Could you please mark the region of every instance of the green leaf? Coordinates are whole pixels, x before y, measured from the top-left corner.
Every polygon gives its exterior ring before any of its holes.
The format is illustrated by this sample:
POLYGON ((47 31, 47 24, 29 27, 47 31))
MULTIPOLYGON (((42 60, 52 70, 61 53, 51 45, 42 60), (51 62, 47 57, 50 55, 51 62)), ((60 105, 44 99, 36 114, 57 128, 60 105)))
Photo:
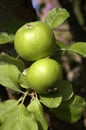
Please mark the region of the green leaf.
POLYGON ((20 73, 17 67, 13 65, 9 64, 4 64, 0 65, 0 84, 5 87, 12 89, 16 91, 21 91, 19 89, 18 82, 18 78, 20 73))
POLYGON ((9 63, 7 64, 12 64, 18 67, 18 68, 21 72, 25 67, 24 62, 21 60, 13 57, 7 54, 2 52, 0 55, 0 64, 2 64, 7 63, 5 64, 9 63))
POLYGON ((1 32, 3 33, 0 33, 0 44, 4 44, 8 43, 13 42, 14 38, 14 35, 13 34, 9 34, 5 32, 1 32))
POLYGON ((46 106, 50 108, 56 108, 61 104, 62 100, 64 101, 68 100, 72 97, 74 93, 72 87, 72 85, 68 82, 63 80, 57 85, 56 86, 57 90, 54 92, 52 92, 48 94, 44 95, 45 94, 40 95, 40 99, 42 103, 46 106))
POLYGON ((26 89, 30 89, 30 86, 28 81, 26 75, 25 75, 21 73, 19 76, 19 83, 21 87, 26 89))
POLYGON ((7 100, 5 101, 0 103, 0 122, 4 117, 5 116, 6 118, 7 114, 7 113, 11 112, 14 108, 15 109, 18 103, 18 101, 14 100, 7 100))
POLYGON ((74 94, 72 86, 73 85, 68 82, 69 81, 62 80, 57 86, 58 89, 57 90, 58 96, 62 97, 62 100, 65 101, 70 99, 74 94))
POLYGON ((62 96, 59 96, 57 92, 53 92, 53 94, 51 91, 51 93, 44 95, 40 95, 40 99, 42 103, 46 106, 50 108, 55 108, 59 106, 61 104, 62 100, 62 96))
POLYGON ((67 10, 66 9, 58 8, 53 8, 53 9, 49 11, 45 19, 45 22, 52 28, 54 28, 58 26, 64 22, 69 16, 69 14, 67 10))
POLYGON ((38 123, 39 129, 40 130, 47 130, 48 129, 48 125, 46 119, 45 119, 42 106, 37 98, 35 98, 27 107, 28 111, 34 113, 36 119, 38 123))
POLYGON ((0 130, 38 130, 37 121, 36 123, 35 118, 33 114, 29 112, 28 111, 26 107, 22 104, 18 105, 17 105, 15 109, 13 109, 7 113, 7 116, 5 116, 4 120, 1 126, 0 125, 0 130))
POLYGON ((54 115, 55 113, 55 116, 65 121, 73 123, 78 121, 81 117, 84 110, 85 110, 86 104, 85 100, 81 97, 79 96, 74 96, 71 100, 63 102, 59 107, 54 109, 50 109, 50 110, 54 115))
POLYGON ((83 56, 84 57, 86 57, 86 42, 77 42, 73 44, 72 44, 69 49, 69 50, 79 54, 83 56))

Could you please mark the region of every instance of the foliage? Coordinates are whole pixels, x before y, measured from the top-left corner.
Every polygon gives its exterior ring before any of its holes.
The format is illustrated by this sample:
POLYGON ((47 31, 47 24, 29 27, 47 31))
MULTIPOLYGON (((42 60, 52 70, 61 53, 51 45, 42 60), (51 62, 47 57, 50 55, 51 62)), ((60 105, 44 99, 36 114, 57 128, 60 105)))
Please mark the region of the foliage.
MULTIPOLYGON (((16 130, 47 130, 48 128, 48 123, 44 115, 43 107, 49 108, 49 111, 62 120, 73 123, 78 121, 80 119, 83 112, 86 106, 86 102, 83 98, 79 96, 74 94, 73 88, 72 84, 65 80, 61 80, 52 91, 48 94, 40 94, 35 92, 30 89, 29 82, 28 82, 26 77, 27 63, 19 57, 16 58, 9 55, 4 52, 0 54, 0 84, 4 87, 10 88, 11 89, 20 93, 22 93, 22 96, 17 100, 8 100, 0 103, 0 130, 11 130, 9 129, 16 130), (27 107, 24 103, 24 102, 27 96, 30 97, 30 101, 28 101, 27 107), (23 90, 22 88, 24 88, 24 92, 23 90)), ((59 52, 63 55, 68 52, 75 53, 76 53, 84 57, 86 57, 86 43, 82 42, 75 43, 70 46, 66 45, 60 41, 56 40, 56 47, 55 54, 56 52, 55 59, 59 52)), ((53 29, 61 24, 69 17, 69 13, 64 9, 58 9, 54 8, 54 9, 50 11, 46 17, 45 22, 47 24, 53 29)), ((6 33, 1 33, 0 36, 0 44, 7 44, 12 42, 13 40, 13 36, 6 33)))
POLYGON ((9 34, 5 32, 1 32, 3 33, 0 33, 0 44, 4 44, 8 42, 13 42, 14 38, 14 35, 12 34, 9 35, 9 34))

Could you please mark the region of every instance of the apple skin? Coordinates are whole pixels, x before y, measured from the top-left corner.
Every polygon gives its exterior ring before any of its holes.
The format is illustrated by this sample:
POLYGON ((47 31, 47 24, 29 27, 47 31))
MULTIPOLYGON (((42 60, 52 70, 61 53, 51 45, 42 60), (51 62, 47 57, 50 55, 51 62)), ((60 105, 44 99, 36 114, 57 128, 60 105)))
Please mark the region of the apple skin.
POLYGON ((19 29, 18 30, 15 35, 14 42, 14 46, 16 51, 19 55, 21 57, 25 60, 30 61, 38 60, 38 59, 46 57, 52 54, 52 53, 54 49, 56 44, 55 43, 55 37, 53 32, 49 26, 47 24, 40 21, 35 21, 37 22, 33 22, 27 23, 24 25, 19 29))
POLYGON ((62 69, 59 63, 56 61, 52 59, 48 58, 45 58, 38 60, 31 65, 27 70, 26 77, 27 75, 27 79, 29 82, 31 89, 36 91, 38 93, 45 93, 45 94, 49 92, 48 90, 52 87, 54 87, 61 79, 62 81, 62 69))

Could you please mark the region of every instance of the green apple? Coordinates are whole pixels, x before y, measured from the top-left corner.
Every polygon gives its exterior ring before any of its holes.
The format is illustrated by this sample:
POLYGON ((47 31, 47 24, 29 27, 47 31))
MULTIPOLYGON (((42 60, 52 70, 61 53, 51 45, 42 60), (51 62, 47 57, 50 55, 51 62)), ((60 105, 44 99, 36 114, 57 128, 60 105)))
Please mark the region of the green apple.
POLYGON ((26 60, 31 61, 37 60, 41 58, 47 57, 47 56, 51 55, 55 47, 55 39, 54 34, 50 27, 47 24, 40 21, 35 21, 37 22, 33 22, 27 23, 24 25, 16 32, 14 40, 14 46, 16 51, 19 55, 21 57, 26 60))
POLYGON ((31 65, 27 70, 26 77, 27 75, 27 79, 29 82, 31 89, 34 90, 39 93, 48 93, 49 89, 50 88, 55 86, 62 78, 62 69, 59 63, 56 61, 52 59, 48 58, 44 58, 39 60, 38 60, 31 65))

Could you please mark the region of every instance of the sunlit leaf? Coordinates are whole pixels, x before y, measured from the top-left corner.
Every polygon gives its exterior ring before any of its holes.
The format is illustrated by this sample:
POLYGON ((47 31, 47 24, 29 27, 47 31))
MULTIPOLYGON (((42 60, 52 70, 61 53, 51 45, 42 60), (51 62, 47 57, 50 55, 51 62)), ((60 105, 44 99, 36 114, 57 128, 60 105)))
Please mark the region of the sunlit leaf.
POLYGON ((56 93, 51 93, 44 95, 40 95, 40 99, 42 103, 46 106, 50 108, 55 108, 59 106, 61 104, 62 100, 62 96, 60 96, 59 97, 58 92, 54 92, 56 93), (51 106, 51 104, 52 104, 52 105, 51 106))
POLYGON ((55 28, 56 27, 63 23, 69 16, 69 14, 67 10, 62 8, 53 8, 53 9, 49 11, 45 19, 45 21, 51 28, 55 28))
POLYGON ((12 64, 18 67, 18 69, 22 71, 25 67, 24 62, 21 60, 13 57, 3 52, 0 54, 0 64, 4 64, 4 63, 8 64, 12 64))
POLYGON ((0 130, 38 130, 38 126, 35 120, 35 118, 33 114, 33 113, 28 112, 27 108, 22 104, 18 105, 17 104, 16 108, 13 109, 8 112, 6 116, 3 117, 3 122, 0 127, 0 130))
POLYGON ((5 87, 12 89, 16 91, 19 91, 18 79, 20 72, 16 66, 9 64, 3 64, 1 65, 0 66, 0 84, 5 87))
POLYGON ((72 44, 69 49, 71 51, 79 54, 83 56, 84 57, 86 57, 86 42, 77 42, 73 44, 72 44))
POLYGON ((29 83, 27 79, 26 75, 25 75, 21 73, 19 76, 19 83, 22 88, 24 88, 29 89, 30 87, 29 83))
POLYGON ((28 106, 27 108, 29 112, 35 113, 34 114, 36 119, 38 123, 39 129, 40 130, 48 130, 48 125, 46 119, 45 119, 42 106, 37 98, 35 98, 28 106))
POLYGON ((6 117, 8 113, 12 111, 14 109, 15 109, 18 103, 18 101, 14 100, 7 100, 0 103, 0 119, 1 121, 4 117, 5 116, 6 117))

